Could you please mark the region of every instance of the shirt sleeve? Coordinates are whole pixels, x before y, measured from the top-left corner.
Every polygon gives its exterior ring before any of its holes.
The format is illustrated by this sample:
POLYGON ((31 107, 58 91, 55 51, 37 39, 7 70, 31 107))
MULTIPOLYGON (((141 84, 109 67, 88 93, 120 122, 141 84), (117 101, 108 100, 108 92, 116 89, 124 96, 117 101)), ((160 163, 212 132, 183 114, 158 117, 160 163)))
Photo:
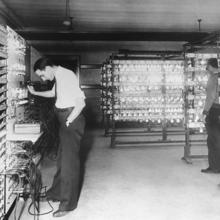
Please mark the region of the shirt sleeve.
POLYGON ((216 96, 217 88, 218 85, 216 80, 218 80, 214 77, 213 77, 209 79, 207 83, 206 93, 206 97, 204 109, 203 113, 204 112, 209 112, 210 109, 214 102, 216 96))
POLYGON ((78 80, 76 75, 74 74, 76 73, 72 74, 73 79, 74 91, 75 95, 75 99, 80 98, 85 99, 85 95, 83 91, 81 89, 79 84, 79 80, 78 80))

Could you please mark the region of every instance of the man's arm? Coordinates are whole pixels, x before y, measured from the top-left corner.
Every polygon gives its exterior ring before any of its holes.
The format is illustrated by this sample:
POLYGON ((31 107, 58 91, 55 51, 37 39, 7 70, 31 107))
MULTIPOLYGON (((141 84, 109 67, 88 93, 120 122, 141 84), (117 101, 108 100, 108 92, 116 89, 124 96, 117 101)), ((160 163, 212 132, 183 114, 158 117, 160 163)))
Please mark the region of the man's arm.
POLYGON ((207 83, 206 98, 205 105, 203 110, 203 114, 207 115, 211 107, 214 102, 216 94, 217 88, 216 78, 212 78, 208 84, 207 83))
POLYGON ((85 106, 85 103, 84 98, 80 97, 75 100, 76 104, 73 110, 67 118, 66 125, 68 127, 70 123, 74 121, 78 116, 81 112, 85 106))
POLYGON ((47 91, 34 91, 36 90, 32 87, 34 86, 28 86, 28 89, 31 94, 37 96, 39 96, 47 98, 55 97, 55 84, 52 89, 47 91))

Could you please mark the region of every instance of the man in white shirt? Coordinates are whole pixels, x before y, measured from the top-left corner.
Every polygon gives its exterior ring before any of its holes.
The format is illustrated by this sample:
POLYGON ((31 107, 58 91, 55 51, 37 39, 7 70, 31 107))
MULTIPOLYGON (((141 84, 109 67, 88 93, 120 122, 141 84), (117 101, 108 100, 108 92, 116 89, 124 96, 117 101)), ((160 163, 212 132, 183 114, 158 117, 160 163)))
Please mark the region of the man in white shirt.
POLYGON ((48 97, 56 97, 55 108, 55 112, 58 118, 60 126, 59 129, 59 146, 57 164, 57 171, 54 177, 52 187, 47 192, 47 200, 60 201, 59 209, 53 213, 53 217, 61 217, 65 215, 70 211, 74 210, 77 206, 79 191, 79 187, 80 165, 79 156, 80 142, 84 132, 85 120, 81 112, 85 105, 85 96, 79 86, 78 80, 74 72, 65 68, 56 65, 50 60, 46 58, 42 58, 37 60, 34 66, 34 72, 44 81, 48 80, 53 81, 55 78, 55 83, 51 91, 35 91, 33 87, 29 86, 28 88, 30 93, 37 96, 48 97))

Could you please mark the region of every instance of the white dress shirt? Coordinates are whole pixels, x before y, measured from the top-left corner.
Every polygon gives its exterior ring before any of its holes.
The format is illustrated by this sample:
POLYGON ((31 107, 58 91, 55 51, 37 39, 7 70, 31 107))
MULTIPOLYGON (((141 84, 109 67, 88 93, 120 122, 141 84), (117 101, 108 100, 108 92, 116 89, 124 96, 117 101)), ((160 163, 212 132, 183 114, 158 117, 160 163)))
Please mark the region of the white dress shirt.
POLYGON ((76 105, 76 99, 78 98, 82 98, 84 101, 85 97, 84 92, 80 89, 78 80, 74 72, 61 66, 58 66, 56 71, 54 75, 55 75, 56 83, 56 88, 55 86, 56 92, 56 101, 55 106, 58 108, 62 108, 75 107, 76 105))

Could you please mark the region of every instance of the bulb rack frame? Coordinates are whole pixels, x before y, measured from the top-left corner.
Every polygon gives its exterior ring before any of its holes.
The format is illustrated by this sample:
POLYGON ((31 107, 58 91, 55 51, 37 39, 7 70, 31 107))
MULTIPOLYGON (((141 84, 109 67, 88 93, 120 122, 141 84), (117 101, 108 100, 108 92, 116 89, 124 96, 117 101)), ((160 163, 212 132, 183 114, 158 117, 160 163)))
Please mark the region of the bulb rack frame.
MULTIPOLYGON (((176 139, 176 136, 181 135, 183 136, 185 132, 184 127, 184 122, 179 126, 173 126, 168 124, 166 120, 162 120, 159 126, 151 125, 153 124, 143 122, 138 124, 142 124, 142 129, 134 129, 135 127, 134 125, 133 130, 129 129, 128 127, 122 130, 119 129, 118 124, 115 119, 115 115, 117 110, 114 105, 116 97, 115 98, 116 93, 115 90, 116 88, 114 80, 114 71, 112 71, 114 64, 113 60, 129 60, 138 61, 144 60, 149 61, 149 60, 161 62, 171 61, 175 62, 174 63, 178 61, 183 62, 183 56, 181 52, 171 54, 169 50, 169 52, 154 51, 154 53, 139 53, 126 52, 126 54, 122 53, 117 54, 113 54, 103 67, 102 71, 108 71, 110 72, 102 74, 102 104, 103 108, 102 108, 104 120, 105 136, 111 136, 111 148, 120 147, 144 146, 148 145, 153 146, 151 145, 172 144, 179 144, 183 145, 186 140, 180 140, 176 139), (154 140, 141 141, 125 141, 117 140, 117 137, 125 137, 132 136, 146 136, 144 137, 155 136, 154 140), (106 78, 108 77, 103 77, 104 74, 108 74, 111 75, 111 82, 106 78), (107 93, 109 99, 105 98, 107 93), (162 127, 162 130, 157 128, 162 127), (112 111, 112 114, 108 113, 112 111), (108 84, 111 86, 106 86, 108 84)), ((166 93, 166 82, 162 81, 161 94, 165 99, 166 93)), ((165 118, 166 114, 165 107, 162 112, 163 118, 165 118)), ((162 72, 165 74, 165 71, 162 72)), ((144 108, 141 109, 144 110, 144 108)), ((196 140, 193 141, 196 142, 196 140)))
MULTIPOLYGON (((115 81, 111 80, 111 86, 107 87, 106 86, 108 82, 106 78, 102 78, 102 105, 106 108, 102 108, 105 131, 105 136, 111 136, 111 148, 120 147, 127 147, 153 145, 160 145, 167 144, 184 145, 184 155, 182 159, 191 164, 193 159, 200 158, 206 158, 208 155, 191 155, 191 146, 197 146, 206 145, 206 132, 204 128, 203 132, 198 132, 199 128, 193 129, 188 126, 189 122, 188 111, 188 88, 186 84, 186 77, 187 73, 186 67, 187 63, 186 54, 190 52, 191 53, 196 53, 203 49, 210 49, 218 50, 220 40, 218 35, 211 35, 211 37, 205 39, 203 43, 199 42, 200 43, 188 44, 184 45, 182 53, 171 54, 170 51, 168 53, 164 52, 157 52, 153 54, 152 51, 144 53, 138 52, 133 53, 130 51, 123 51, 118 54, 114 54, 106 61, 105 66, 103 71, 106 71, 106 67, 112 68, 112 60, 117 59, 126 60, 140 60, 144 59, 149 60, 153 60, 157 59, 164 60, 184 60, 184 86, 183 93, 184 103, 183 107, 184 111, 184 123, 183 127, 179 128, 172 127, 169 131, 167 128, 166 122, 161 124, 162 129, 160 130, 154 128, 146 123, 142 123, 141 129, 135 129, 135 125, 132 129, 125 126, 125 129, 121 129, 121 130, 117 127, 117 123, 114 119, 115 110, 114 105, 109 105, 107 99, 103 99, 108 92, 108 90, 111 97, 111 103, 114 103, 115 97, 114 86, 114 82, 115 81), (151 141, 123 141, 117 140, 118 137, 133 137, 143 136, 146 137, 152 136, 159 137, 159 139, 151 141), (184 140, 175 140, 168 139, 168 135, 174 135, 174 139, 176 135, 182 135, 184 138, 184 140), (108 111, 112 111, 112 114, 109 114, 108 111)), ((216 54, 217 58, 220 58, 218 51, 216 54)), ((205 54, 206 52, 202 52, 205 54)))
MULTIPOLYGON (((197 56, 202 55, 208 59, 210 55, 210 57, 216 57, 220 64, 220 37, 219 33, 215 33, 213 34, 199 42, 194 43, 190 44, 190 43, 186 44, 183 46, 185 65, 184 64, 185 70, 185 77, 187 76, 188 72, 187 67, 188 69, 188 60, 187 55, 192 54, 189 56, 192 56, 191 60, 193 60, 194 64, 196 58, 193 58, 193 55, 197 56)), ((192 164, 192 159, 196 159, 207 158, 207 155, 199 154, 192 154, 191 152, 193 146, 194 148, 194 144, 192 140, 195 135, 198 134, 198 127, 196 128, 190 128, 189 125, 189 121, 190 121, 188 112, 189 106, 189 98, 188 100, 189 92, 188 87, 186 82, 185 89, 185 98, 184 96, 186 108, 184 109, 185 113, 185 138, 184 155, 182 159, 187 163, 192 164)), ((205 126, 204 129, 200 136, 200 139, 197 141, 202 145, 206 145, 206 141, 207 137, 205 126)), ((195 70, 192 69, 191 73, 193 78, 195 78, 195 76, 201 73, 202 76, 202 71, 196 70, 196 67, 195 69, 195 70)), ((195 99, 191 100, 194 104, 195 100, 195 99)), ((201 107, 201 111, 203 110, 201 107)))

